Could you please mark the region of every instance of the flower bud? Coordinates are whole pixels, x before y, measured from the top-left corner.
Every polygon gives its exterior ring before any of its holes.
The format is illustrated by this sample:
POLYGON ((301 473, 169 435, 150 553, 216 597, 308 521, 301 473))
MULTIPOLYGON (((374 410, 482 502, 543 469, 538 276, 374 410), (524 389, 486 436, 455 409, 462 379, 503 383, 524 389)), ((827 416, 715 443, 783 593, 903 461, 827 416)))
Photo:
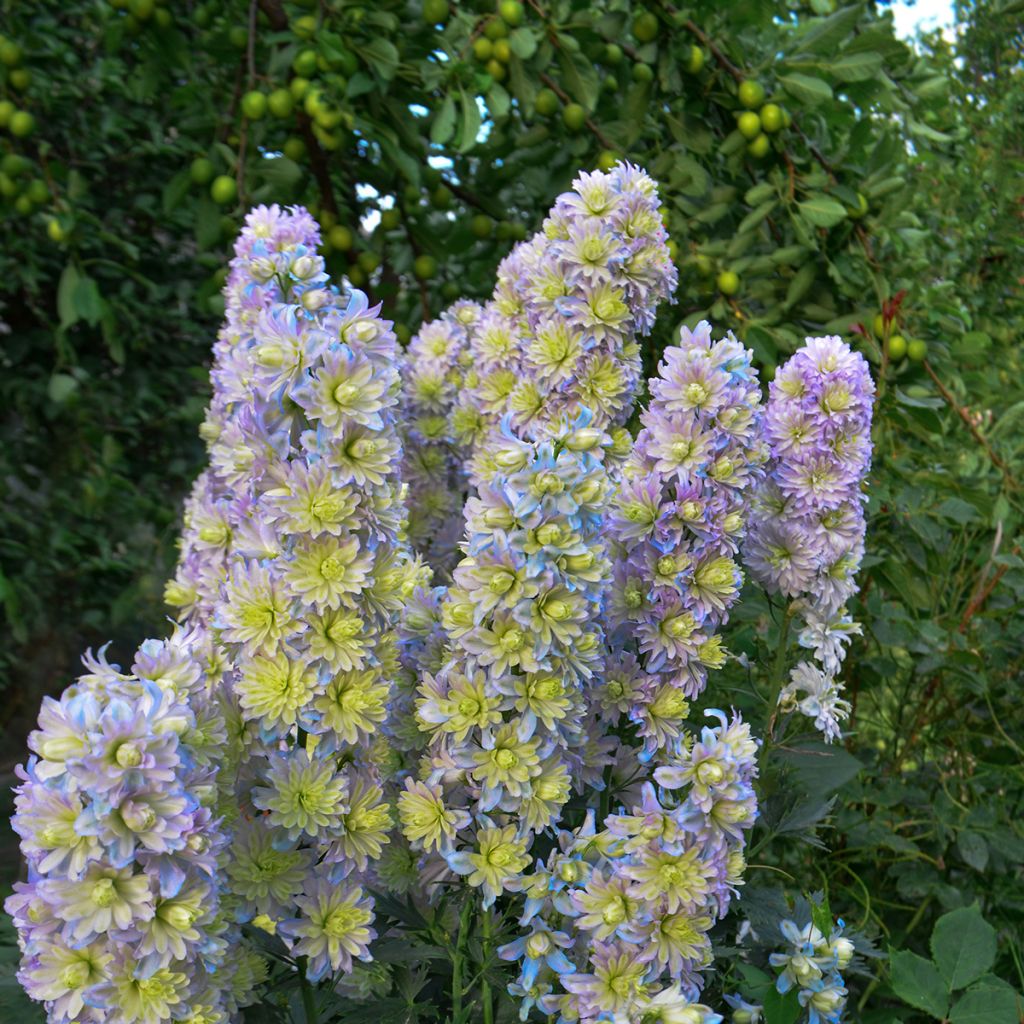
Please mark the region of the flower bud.
POLYGON ((505 448, 497 452, 494 456, 494 462, 500 468, 508 472, 515 472, 521 469, 526 465, 528 458, 527 453, 517 448, 505 448))
POLYGON ((324 289, 312 289, 302 294, 300 301, 303 308, 310 312, 314 312, 322 308, 329 300, 329 293, 324 289))
POLYGON ((595 428, 581 428, 574 431, 563 440, 564 447, 575 452, 588 452, 601 443, 604 436, 603 432, 595 428))
POLYGON ((290 271, 293 276, 300 280, 304 280, 314 275, 317 269, 317 261, 312 257, 308 255, 301 255, 293 260, 290 267, 290 271))

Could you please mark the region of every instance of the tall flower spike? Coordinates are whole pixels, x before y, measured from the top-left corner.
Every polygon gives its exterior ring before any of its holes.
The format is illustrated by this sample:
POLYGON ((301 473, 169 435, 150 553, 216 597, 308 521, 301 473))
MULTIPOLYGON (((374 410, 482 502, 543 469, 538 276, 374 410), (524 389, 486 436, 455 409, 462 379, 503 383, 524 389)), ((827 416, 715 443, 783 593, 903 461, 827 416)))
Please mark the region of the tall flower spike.
POLYGON ((629 682, 636 695, 627 710, 644 741, 643 758, 677 750, 688 702, 703 692, 709 670, 722 666, 725 656, 719 632, 738 597, 743 577, 736 560, 749 494, 763 473, 767 450, 761 438, 761 399, 751 354, 730 334, 715 343, 708 322, 701 322, 693 331, 682 328, 678 345, 665 350, 657 378, 650 380, 651 403, 641 417, 643 427, 627 462, 609 526, 615 558, 615 582, 608 609, 613 646, 635 659, 639 670, 629 682))
POLYGON ((219 1020, 238 1010, 239 998, 229 988, 240 933, 229 912, 221 910, 223 851, 229 839, 218 817, 217 759, 226 739, 225 722, 199 668, 198 633, 179 629, 166 641, 146 641, 129 675, 101 659, 86 658, 87 672, 57 700, 46 698, 30 746, 36 754, 19 773, 14 821, 29 868, 29 883, 17 883, 4 908, 14 917, 23 953, 18 978, 31 997, 44 1003, 52 1024, 81 1020, 146 1021, 208 1013, 203 1019, 219 1020))
POLYGON ((806 660, 797 665, 780 695, 780 706, 787 712, 797 710, 811 718, 829 742, 841 735, 841 722, 850 713, 837 676, 849 641, 861 629, 848 615, 845 604, 857 589, 855 577, 863 556, 865 527, 863 485, 870 467, 874 387, 866 361, 838 337, 811 338, 778 371, 772 383, 766 414, 766 434, 771 450, 768 478, 757 491, 751 527, 744 549, 744 559, 753 576, 768 590, 793 600, 803 622, 799 637, 801 645, 811 650, 820 667, 806 660))
POLYGON ((210 466, 198 476, 186 505, 177 574, 167 585, 166 598, 186 623, 208 625, 223 579, 234 533, 245 516, 237 501, 245 491, 246 478, 258 460, 239 421, 251 408, 251 390, 258 379, 272 391, 303 373, 306 354, 300 344, 301 336, 289 323, 268 317, 270 309, 285 301, 300 309, 317 308, 329 297, 323 265, 315 250, 320 244, 319 227, 306 210, 296 207, 284 210, 275 205, 252 209, 237 240, 225 287, 225 320, 213 349, 213 396, 200 432, 210 451, 210 466), (255 344, 256 330, 261 328, 262 344, 255 344))

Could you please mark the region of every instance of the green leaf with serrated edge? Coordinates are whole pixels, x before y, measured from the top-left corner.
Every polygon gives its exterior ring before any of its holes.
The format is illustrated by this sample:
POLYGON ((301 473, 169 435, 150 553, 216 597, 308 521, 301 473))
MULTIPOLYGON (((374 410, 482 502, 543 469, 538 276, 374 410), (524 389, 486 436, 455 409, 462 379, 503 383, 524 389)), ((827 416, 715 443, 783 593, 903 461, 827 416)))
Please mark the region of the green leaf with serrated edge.
POLYGON ((944 1020, 948 1004, 948 997, 943 979, 934 963, 912 952, 899 950, 891 955, 891 981, 893 989, 897 996, 909 1005, 928 1013, 936 1019, 944 1020))
POLYGON ((1024 1014, 1024 1000, 1018 993, 1008 988, 978 985, 965 992, 952 1008, 949 1018, 951 1024, 1018 1024, 1024 1014))
POLYGON ((971 907, 957 909, 942 916, 936 924, 931 937, 931 950, 936 963, 950 991, 956 991, 969 985, 991 969, 996 953, 996 931, 984 918, 976 905, 971 907))

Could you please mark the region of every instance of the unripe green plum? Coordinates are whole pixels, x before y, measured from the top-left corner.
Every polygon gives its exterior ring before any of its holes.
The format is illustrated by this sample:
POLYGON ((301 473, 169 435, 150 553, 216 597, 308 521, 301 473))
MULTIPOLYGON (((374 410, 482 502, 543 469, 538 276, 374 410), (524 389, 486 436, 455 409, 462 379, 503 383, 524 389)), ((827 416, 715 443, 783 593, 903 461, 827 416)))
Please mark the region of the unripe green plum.
POLYGON ((485 69, 490 76, 496 81, 502 81, 507 75, 505 65, 498 60, 493 58, 485 64, 485 69))
POLYGON ((752 111, 745 111, 737 118, 737 127, 741 134, 749 141, 754 139, 761 134, 762 126, 761 120, 757 113, 752 111))
POLYGON ((401 220, 401 213, 399 209, 392 207, 381 212, 381 216, 380 225, 383 230, 388 231, 394 230, 399 227, 401 220))
POLYGON ((353 248, 354 242, 354 236, 351 230, 347 227, 343 225, 333 225, 329 230, 327 236, 330 246, 337 251, 348 252, 353 248))
POLYGON ((724 270, 717 276, 716 283, 719 291, 726 296, 732 296, 738 292, 740 285, 740 280, 738 275, 732 270, 724 270))
POLYGON ((513 28, 521 25, 524 19, 524 8, 522 3, 517 0, 501 0, 498 7, 499 14, 506 24, 513 28))
POLYGON ((741 105, 749 110, 754 110, 758 108, 763 104, 765 97, 765 90, 761 84, 753 80, 746 80, 739 85, 738 96, 741 105))
POLYGON ((473 44, 473 50, 474 56, 480 63, 485 63, 493 57, 493 44, 491 40, 485 37, 478 37, 473 44))
POLYGON ((586 111, 580 104, 574 103, 570 103, 564 107, 562 114, 565 125, 572 132, 576 133, 582 130, 586 122, 586 111))
POLYGON ((927 343, 922 339, 915 338, 909 341, 907 347, 907 354, 910 360, 914 362, 921 362, 926 359, 928 350, 927 343))
POLYGON ((767 103, 760 109, 760 117, 762 128, 766 133, 773 134, 781 130, 784 126, 784 119, 783 110, 776 103, 767 103))
POLYGON ((638 62, 633 65, 632 72, 632 76, 635 81, 642 83, 648 83, 652 81, 654 77, 654 69, 649 65, 642 62, 638 62))
POLYGON ((31 82, 31 74, 29 70, 24 68, 15 68, 8 73, 8 80, 12 87, 18 91, 23 92, 27 90, 31 82))
POLYGON ((284 155, 293 161, 298 162, 306 155, 306 146, 304 141, 300 137, 291 136, 285 142, 283 148, 284 155))
POLYGON ((649 11, 643 11, 634 20, 632 26, 632 31, 635 38, 642 43, 647 43, 652 41, 657 37, 659 29, 659 23, 656 15, 649 11))
POLYGON ((608 43, 605 48, 604 56, 604 60, 606 64, 613 66, 620 64, 623 58, 623 51, 619 45, 612 43, 608 43))
POLYGON ((242 113, 247 119, 255 121, 264 117, 267 111, 268 100, 265 94, 257 90, 253 90, 244 94, 242 98, 241 105, 242 113))
POLYGON ((277 118, 282 119, 289 117, 293 113, 295 100, 288 88, 279 88, 272 91, 267 97, 267 107, 272 115, 277 118))
POLYGON ((761 133, 748 144, 747 149, 748 154, 755 159, 763 159, 770 151, 770 141, 767 135, 761 133))
POLYGON ((422 11, 422 17, 425 22, 432 25, 445 23, 449 16, 449 8, 447 0, 424 0, 422 11))
POLYGON ((7 128, 16 109, 15 105, 9 100, 0 100, 0 128, 7 128))
POLYGON ((471 223, 471 230, 475 237, 481 240, 485 240, 491 236, 493 229, 493 222, 491 218, 485 214, 480 213, 473 216, 471 223))
POLYGON ((435 275, 437 268, 436 260, 431 256, 427 254, 421 254, 415 258, 413 265, 413 270, 416 277, 421 280, 428 280, 435 275))
POLYGON ((536 94, 535 105, 536 112, 541 116, 546 117, 550 117, 558 110, 559 102, 557 95, 550 88, 543 88, 536 94))
POLYGON ((484 36, 492 42, 508 37, 508 27, 504 21, 499 18, 492 18, 484 25, 484 36))
POLYGON ((317 18, 313 15, 304 15, 295 19, 292 23, 292 30, 296 36, 304 40, 309 40, 313 38, 317 28, 317 18))
POLYGON ((698 46, 692 44, 688 58, 684 64, 684 68, 687 73, 694 75, 699 74, 705 63, 705 55, 703 50, 698 46))
POLYGON ((237 185, 235 179, 228 175, 220 175, 213 180, 210 191, 211 196, 216 203, 223 205, 227 205, 234 202, 237 197, 237 185))
POLYGON ((358 255, 357 260, 358 265, 365 273, 370 274, 380 265, 380 258, 377 253, 370 250, 365 250, 358 255))
POLYGON ((316 51, 311 49, 307 49, 299 52, 293 60, 292 67, 296 74, 305 78, 309 78, 316 74, 318 67, 318 59, 316 51))
POLYGON ((10 117, 8 128, 12 135, 19 138, 25 138, 31 135, 35 129, 35 121, 34 117, 30 112, 23 110, 16 110, 10 117))
POLYGON ((190 166, 190 179, 196 184, 201 185, 205 185, 212 181, 215 173, 215 168, 213 162, 207 158, 201 156, 194 159, 190 166))
POLYGON ((896 334, 889 337, 888 348, 889 357, 892 362, 897 362, 905 358, 908 352, 908 345, 905 339, 902 335, 896 334))

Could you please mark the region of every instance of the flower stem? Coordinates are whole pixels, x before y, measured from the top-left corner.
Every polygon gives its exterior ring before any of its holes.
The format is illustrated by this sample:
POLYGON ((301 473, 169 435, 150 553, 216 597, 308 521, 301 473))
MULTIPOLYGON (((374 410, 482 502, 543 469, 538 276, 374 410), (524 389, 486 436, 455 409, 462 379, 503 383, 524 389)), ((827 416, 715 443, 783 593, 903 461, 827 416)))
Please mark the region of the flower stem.
POLYGON ((298 957, 297 962, 299 971, 300 989, 306 1024, 318 1024, 318 1017, 314 993, 307 976, 307 965, 308 961, 306 957, 298 957))
POLYGON ((463 970, 465 959, 466 947, 469 936, 469 924, 474 901, 467 893, 460 915, 459 926, 452 963, 452 1018, 453 1024, 462 1024, 463 1014, 462 1006, 463 990, 463 970))
POLYGON ((491 988, 486 976, 491 954, 491 916, 488 910, 482 908, 482 942, 483 962, 481 976, 481 995, 483 1007, 483 1024, 493 1024, 494 1015, 491 988))
POLYGON ((789 636, 790 624, 794 614, 793 605, 788 605, 783 619, 777 648, 770 679, 770 691, 772 695, 771 711, 766 732, 768 740, 772 738, 778 711, 778 701, 783 685, 789 636))

